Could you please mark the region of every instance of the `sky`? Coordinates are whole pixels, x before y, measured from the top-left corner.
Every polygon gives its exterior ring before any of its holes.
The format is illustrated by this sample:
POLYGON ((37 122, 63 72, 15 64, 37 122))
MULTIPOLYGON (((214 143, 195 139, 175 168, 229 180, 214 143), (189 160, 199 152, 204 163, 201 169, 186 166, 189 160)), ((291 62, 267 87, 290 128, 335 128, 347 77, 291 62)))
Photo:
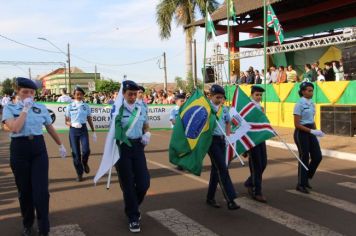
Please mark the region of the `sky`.
MULTIPOLYGON (((164 51, 167 56, 167 64, 168 82, 173 82, 176 76, 185 77, 186 70, 185 65, 185 38, 182 27, 173 22, 171 38, 167 40, 161 40, 159 36, 159 29, 156 23, 156 6, 160 0, 62 0, 14 0, 10 1, 0 0, 1 5, 0 12, 0 35, 7 37, 21 43, 53 52, 42 51, 30 48, 0 37, 0 61, 62 62, 66 62, 66 56, 46 41, 37 39, 41 37, 48 39, 60 49, 66 51, 68 42, 72 53, 71 66, 76 66, 87 72, 94 72, 95 64, 102 77, 119 81, 125 74, 130 79, 140 83, 147 82, 163 82, 164 72, 160 67, 158 62, 164 51), (132 65, 121 65, 134 62, 141 62, 149 59, 153 59, 146 62, 132 65)), ((33 78, 50 72, 58 67, 58 65, 35 66, 23 65, 0 65, 0 81, 9 78, 20 76, 29 77, 29 67, 33 78)), ((202 67, 204 47, 204 28, 199 28, 196 32, 195 36, 197 43, 197 58, 198 68, 202 67)), ((261 57, 241 60, 241 69, 246 70, 250 64, 260 69, 262 66, 261 57)), ((209 42, 206 53, 210 56, 214 42, 209 42)), ((226 40, 226 36, 219 36, 216 40, 222 45, 226 40)), ((244 34, 241 38, 247 38, 244 34)), ((201 72, 197 76, 201 78, 201 72)))

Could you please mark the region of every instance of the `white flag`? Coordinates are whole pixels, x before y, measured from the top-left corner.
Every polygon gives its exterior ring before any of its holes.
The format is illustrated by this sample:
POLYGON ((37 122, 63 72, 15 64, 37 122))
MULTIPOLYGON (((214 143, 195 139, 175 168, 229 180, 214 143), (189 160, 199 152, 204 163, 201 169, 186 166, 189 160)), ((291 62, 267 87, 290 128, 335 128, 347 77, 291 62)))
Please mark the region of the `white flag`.
POLYGON ((105 144, 104 149, 104 151, 100 166, 96 174, 94 179, 94 183, 96 184, 100 178, 106 174, 115 164, 119 159, 120 157, 118 148, 116 143, 115 134, 115 119, 123 103, 123 83, 126 79, 124 78, 122 82, 120 90, 112 108, 112 112, 109 131, 107 135, 105 144))

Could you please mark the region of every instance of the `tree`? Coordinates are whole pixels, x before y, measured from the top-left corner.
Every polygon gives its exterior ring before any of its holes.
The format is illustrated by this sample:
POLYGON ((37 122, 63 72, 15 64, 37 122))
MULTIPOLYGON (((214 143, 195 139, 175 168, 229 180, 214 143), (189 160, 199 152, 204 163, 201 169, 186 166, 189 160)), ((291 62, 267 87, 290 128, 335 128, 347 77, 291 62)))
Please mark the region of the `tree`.
POLYGON ((14 90, 13 85, 13 80, 12 80, 8 78, 2 82, 2 87, 3 85, 2 92, 3 94, 7 94, 9 95, 13 94, 14 90))
POLYGON ((100 92, 109 93, 113 92, 118 91, 120 87, 120 83, 119 82, 115 82, 111 79, 109 80, 96 80, 95 82, 96 92, 100 92))
POLYGON ((156 20, 158 25, 160 29, 160 35, 161 39, 169 39, 171 35, 171 26, 173 18, 178 26, 182 26, 184 30, 185 34, 186 52, 186 75, 188 76, 192 71, 192 41, 195 30, 195 27, 184 28, 187 25, 193 23, 196 17, 196 12, 200 12, 200 14, 205 18, 205 11, 207 2, 208 4, 208 11, 211 13, 218 7, 219 3, 215 0, 161 0, 156 9, 156 20))
POLYGON ((185 91, 186 91, 186 84, 184 80, 183 79, 183 78, 176 76, 178 77, 175 77, 176 86, 177 88, 182 90, 185 91))
MULTIPOLYGON (((185 92, 190 93, 192 94, 195 89, 194 86, 194 80, 192 74, 190 73, 187 78, 186 80, 182 80, 184 79, 180 77, 175 77, 176 86, 178 89, 182 89, 185 92)), ((198 79, 197 89, 202 89, 202 82, 199 80, 198 79)))

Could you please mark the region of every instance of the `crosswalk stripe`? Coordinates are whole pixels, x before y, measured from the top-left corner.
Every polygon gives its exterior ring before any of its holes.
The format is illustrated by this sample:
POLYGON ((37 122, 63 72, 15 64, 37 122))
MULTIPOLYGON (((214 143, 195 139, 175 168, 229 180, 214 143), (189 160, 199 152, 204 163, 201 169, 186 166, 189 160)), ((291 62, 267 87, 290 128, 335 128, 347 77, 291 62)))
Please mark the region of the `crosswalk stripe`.
MULTIPOLYGON (((343 235, 330 229, 299 217, 262 203, 257 202, 253 200, 252 200, 245 197, 237 199, 237 203, 244 209, 262 217, 283 225, 302 234, 307 235, 313 236, 326 235, 340 236, 343 235)), ((152 164, 158 166, 162 168, 168 169, 174 172, 201 183, 208 185, 209 181, 197 177, 177 170, 172 167, 150 160, 146 160, 152 164)))
POLYGON ((85 236, 85 235, 82 231, 79 225, 75 224, 71 225, 62 225, 54 227, 51 227, 50 234, 48 235, 53 236, 85 236))
POLYGON ((336 207, 345 211, 347 211, 356 214, 356 205, 350 202, 346 201, 336 198, 326 195, 315 192, 310 192, 310 194, 306 194, 299 192, 295 190, 288 190, 286 191, 301 196, 302 196, 306 198, 309 198, 316 201, 332 206, 336 207))
POLYGON ((341 182, 343 183, 338 183, 338 185, 352 189, 356 189, 356 183, 350 182, 341 182))
POLYGON ((329 235, 338 236, 343 235, 330 229, 299 217, 283 211, 263 203, 256 202, 245 197, 238 199, 238 203, 242 208, 247 210, 255 214, 268 219, 298 232, 301 234, 312 236, 315 235, 329 235))
POLYGON ((215 233, 188 217, 175 209, 169 208, 171 209, 166 209, 148 212, 146 213, 150 216, 155 219, 172 232, 177 235, 182 236, 193 236, 197 235, 214 236, 218 236, 215 233))

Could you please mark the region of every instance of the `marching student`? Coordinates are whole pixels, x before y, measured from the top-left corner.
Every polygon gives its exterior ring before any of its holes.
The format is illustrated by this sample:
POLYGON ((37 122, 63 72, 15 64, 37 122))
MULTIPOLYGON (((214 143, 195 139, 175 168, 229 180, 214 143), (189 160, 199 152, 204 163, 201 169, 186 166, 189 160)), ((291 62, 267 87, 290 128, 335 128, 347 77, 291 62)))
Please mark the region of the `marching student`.
MULTIPOLYGON (((250 196, 257 201, 261 202, 266 203, 267 201, 265 197, 262 193, 262 175, 266 167, 267 163, 267 158, 266 143, 262 142, 254 147, 248 151, 249 163, 250 175, 244 184, 247 189, 250 196)), ((262 99, 263 92, 266 92, 262 87, 256 86, 251 86, 251 99, 261 111, 264 111, 260 103, 262 99)))
POLYGON ((211 206, 216 208, 220 208, 220 206, 215 199, 215 195, 218 182, 222 190, 224 196, 227 202, 227 206, 229 210, 235 210, 241 208, 235 202, 234 200, 237 196, 226 165, 224 155, 226 147, 226 139, 225 134, 229 137, 231 128, 230 121, 231 120, 228 109, 227 107, 222 106, 222 102, 225 96, 225 91, 221 86, 214 84, 210 89, 210 103, 212 107, 216 113, 219 124, 216 127, 213 132, 213 136, 211 145, 208 152, 211 160, 211 171, 206 203, 211 206))
POLYGON ((88 174, 90 170, 88 163, 90 152, 89 142, 88 131, 86 124, 88 122, 93 133, 92 137, 95 143, 97 139, 91 115, 91 111, 89 105, 83 102, 84 97, 85 93, 83 89, 77 86, 73 91, 74 101, 68 105, 67 104, 65 115, 65 124, 70 127, 69 134, 70 144, 72 152, 73 162, 77 175, 76 181, 80 183, 83 179, 83 172, 88 174))
POLYGON ((316 127, 314 118, 315 114, 315 106, 312 100, 314 88, 313 84, 309 82, 303 82, 300 86, 299 94, 301 98, 295 106, 294 111, 294 123, 295 129, 294 136, 294 140, 298 148, 300 158, 304 164, 308 167, 309 171, 307 171, 299 162, 298 169, 298 183, 295 190, 305 193, 309 193, 308 187, 310 190, 311 188, 308 180, 313 178, 318 166, 322 159, 322 155, 317 137, 323 137, 325 134, 321 130, 317 130, 316 127), (309 163, 309 158, 311 160, 309 163))
POLYGON ((120 153, 120 158, 115 165, 118 175, 120 184, 123 194, 125 206, 125 212, 128 218, 129 224, 129 230, 134 233, 141 232, 140 223, 141 215, 139 209, 139 207, 143 201, 150 184, 150 177, 147 166, 144 150, 144 146, 148 145, 151 135, 149 131, 147 109, 142 105, 136 101, 138 91, 140 90, 139 86, 134 82, 129 80, 122 82, 124 99, 123 104, 120 108, 115 120, 115 137, 120 153))
POLYGON ((4 108, 2 120, 9 129, 11 133, 10 156, 10 165, 15 178, 16 185, 18 190, 19 200, 21 211, 23 227, 22 236, 28 236, 32 235, 32 228, 35 218, 35 211, 37 220, 39 235, 48 235, 50 230, 49 219, 49 201, 48 178, 48 155, 42 129, 44 125, 49 134, 59 147, 61 157, 66 157, 66 150, 52 125, 52 120, 47 109, 44 105, 34 102, 34 97, 37 86, 32 80, 20 77, 16 79, 16 92, 19 98, 18 103, 9 103, 4 108))

